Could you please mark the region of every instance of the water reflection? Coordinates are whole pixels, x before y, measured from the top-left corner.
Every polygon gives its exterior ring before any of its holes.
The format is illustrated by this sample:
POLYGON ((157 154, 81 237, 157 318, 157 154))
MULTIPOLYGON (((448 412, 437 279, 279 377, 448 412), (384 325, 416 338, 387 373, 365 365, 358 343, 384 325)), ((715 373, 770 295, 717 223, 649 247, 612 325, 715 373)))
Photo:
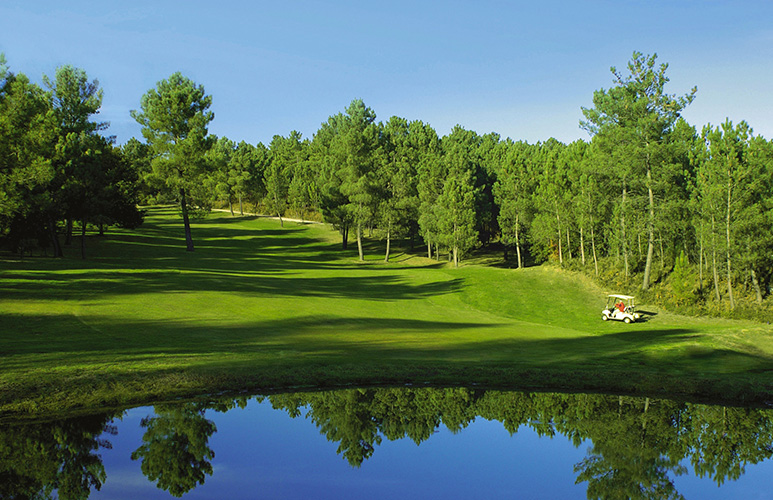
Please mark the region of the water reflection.
MULTIPOLYGON (((356 470, 375 454, 382 443, 407 438, 418 444, 428 441, 442 426, 457 434, 480 418, 498 422, 512 435, 525 429, 544 437, 564 436, 576 447, 589 440, 588 454, 573 466, 576 482, 586 484, 586 498, 683 499, 674 481, 681 475, 691 474, 719 484, 741 478, 747 465, 763 461, 773 456, 773 410, 719 407, 670 401, 599 395, 567 394, 535 394, 450 388, 379 388, 285 394, 253 398, 227 398, 211 401, 157 406, 139 421, 143 437, 132 445, 131 460, 139 464, 142 474, 160 489, 179 497, 203 484, 216 473, 213 464, 215 452, 209 441, 217 432, 216 421, 224 433, 222 413, 245 407, 251 399, 283 412, 292 418, 306 417, 331 442, 336 443, 337 453, 356 470)), ((110 413, 43 423, 6 424, 0 432, 0 498, 49 498, 56 492, 61 499, 83 499, 102 486, 108 475, 100 457, 100 450, 111 448, 111 441, 120 440, 116 430, 121 414, 110 413)))
POLYGON ((116 436, 116 427, 110 424, 114 414, 100 414, 75 419, 59 420, 42 424, 14 425, 3 425, 0 434, 0 498, 50 498, 56 491, 61 499, 87 499, 92 488, 99 490, 106 478, 106 472, 97 450, 112 447, 106 436, 116 436))
POLYGON ((213 469, 209 460, 214 459, 214 451, 208 447, 209 438, 216 432, 216 425, 204 417, 206 406, 199 404, 188 403, 164 407, 155 407, 155 416, 143 418, 140 425, 146 430, 142 438, 143 444, 131 454, 131 460, 141 460, 141 472, 151 481, 156 482, 157 486, 178 497, 199 485, 204 483, 206 475, 212 475, 213 469))

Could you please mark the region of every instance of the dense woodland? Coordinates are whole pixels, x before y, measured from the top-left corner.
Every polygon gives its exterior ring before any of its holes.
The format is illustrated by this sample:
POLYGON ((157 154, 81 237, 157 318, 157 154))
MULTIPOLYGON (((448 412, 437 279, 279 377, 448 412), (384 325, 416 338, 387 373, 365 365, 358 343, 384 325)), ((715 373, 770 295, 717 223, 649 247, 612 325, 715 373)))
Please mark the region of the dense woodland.
MULTIPOLYGON (((88 226, 101 231, 112 224, 135 228, 143 220, 138 205, 175 202, 181 209, 188 251, 195 248, 189 220, 216 206, 229 207, 232 213, 256 212, 328 221, 342 234, 342 248, 356 240, 360 260, 364 259, 363 239, 383 241, 384 260, 388 261, 393 240, 424 246, 427 257, 458 262, 478 249, 502 248, 513 268, 549 262, 588 273, 616 286, 645 292, 657 286, 668 304, 732 311, 739 301, 762 303, 769 294, 773 269, 773 143, 754 133, 747 122, 706 125, 699 129, 683 120, 680 112, 696 98, 696 88, 682 96, 667 93, 667 65, 658 63, 657 56, 635 53, 623 72, 612 67, 613 86, 596 91, 580 125, 591 139, 565 144, 553 139, 533 144, 455 127, 442 138, 429 124, 393 116, 384 122, 360 99, 325 120, 311 139, 293 130, 287 136, 275 135, 269 145, 234 141, 208 133, 212 101, 202 86, 177 73, 148 90, 132 115, 142 127, 144 141, 133 138, 120 147, 104 134, 107 124, 95 121, 103 90, 80 69, 64 65, 40 87, 21 74, 12 73, 3 59, 0 63, 0 236, 7 247, 22 255, 35 246, 62 255, 60 237, 68 244, 76 225, 84 236, 88 226)), ((86 256, 85 238, 80 238, 81 252, 86 256)))

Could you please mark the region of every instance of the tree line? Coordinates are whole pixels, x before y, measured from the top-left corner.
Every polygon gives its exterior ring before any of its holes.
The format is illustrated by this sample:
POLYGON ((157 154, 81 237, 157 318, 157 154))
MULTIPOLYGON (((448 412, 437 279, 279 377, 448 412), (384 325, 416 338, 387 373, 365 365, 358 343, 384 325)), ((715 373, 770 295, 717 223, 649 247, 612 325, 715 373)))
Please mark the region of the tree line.
POLYGON ((117 224, 132 228, 141 224, 142 215, 137 206, 139 184, 135 166, 126 161, 121 149, 115 146, 114 139, 101 135, 109 124, 93 120, 100 110, 103 93, 97 80, 89 80, 84 70, 67 65, 57 68, 54 77, 43 76, 45 90, 32 82, 25 75, 11 73, 4 56, 0 53, 0 235, 5 243, 22 255, 33 247, 52 248, 54 256, 63 256, 59 235, 64 232, 66 245, 71 242, 74 223, 80 223, 81 236, 81 254, 85 258, 85 236, 87 223, 98 227, 101 233, 106 226, 117 224))
POLYGON ((120 198, 112 192, 111 200, 179 203, 185 229, 187 250, 194 250, 189 218, 218 204, 243 213, 245 204, 252 204, 253 210, 278 216, 320 217, 340 231, 344 250, 352 237, 364 261, 364 238, 381 238, 387 262, 395 238, 424 243, 428 258, 446 257, 456 265, 476 248, 499 244, 515 268, 551 261, 624 283, 636 280, 645 291, 654 283, 667 283, 677 304, 710 298, 734 308, 739 289, 762 303, 770 291, 772 253, 773 145, 744 122, 707 125, 699 130, 680 115, 696 96, 696 88, 681 96, 666 92, 668 64, 658 64, 656 55, 634 53, 624 72, 612 67, 613 86, 594 92, 592 107, 582 109, 584 120, 579 124, 591 137, 568 144, 552 139, 534 144, 456 127, 442 137, 428 124, 395 116, 376 122, 376 113, 359 98, 326 120, 310 139, 293 130, 287 136, 275 135, 268 145, 239 142, 209 134, 212 99, 201 86, 177 72, 148 91, 132 115, 142 127, 144 142, 132 139, 118 149, 96 133, 103 125, 83 119, 96 113, 102 92, 79 69, 60 68, 47 93, 4 69, 0 102, 3 112, 2 146, 16 153, 4 156, 0 178, 5 194, 0 202, 2 233, 13 240, 34 215, 39 233, 55 234, 74 219, 89 223, 132 225, 137 217, 120 217, 95 201, 95 187, 78 179, 91 179, 88 148, 80 137, 105 145, 105 173, 108 185, 120 170, 120 198), (73 94, 92 107, 74 109, 69 100, 57 97, 59 73, 66 70, 80 75, 81 87, 73 94), (24 134, 5 109, 17 109, 21 94, 30 109, 24 134), (41 119, 50 114, 61 116, 57 124, 41 119), (65 116, 80 116, 69 126, 65 116))

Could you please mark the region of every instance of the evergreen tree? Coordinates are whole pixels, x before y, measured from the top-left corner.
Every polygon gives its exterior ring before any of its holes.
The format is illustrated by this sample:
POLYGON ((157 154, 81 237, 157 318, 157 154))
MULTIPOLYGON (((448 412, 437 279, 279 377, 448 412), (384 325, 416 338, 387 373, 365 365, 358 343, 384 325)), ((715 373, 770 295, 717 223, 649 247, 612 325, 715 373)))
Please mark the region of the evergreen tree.
POLYGON ((458 267, 461 257, 468 251, 476 246, 479 236, 475 228, 475 200, 471 172, 464 170, 453 169, 444 184, 443 190, 438 198, 436 208, 436 214, 439 240, 452 250, 454 267, 458 267))
POLYGON ((189 212, 191 206, 198 204, 199 208, 206 208, 206 201, 203 196, 196 201, 195 196, 202 185, 207 172, 206 153, 212 145, 212 139, 209 135, 207 127, 214 117, 214 113, 208 110, 212 102, 211 96, 206 95, 203 86, 198 85, 178 72, 159 82, 155 89, 150 89, 141 99, 141 111, 131 111, 132 116, 142 127, 143 135, 153 150, 154 156, 152 166, 159 178, 163 179, 167 188, 178 197, 183 219, 187 251, 194 251, 194 246, 190 227, 189 212))
MULTIPOLYGON (((607 90, 603 89, 594 92, 593 100, 594 108, 582 108, 586 120, 580 124, 592 134, 599 147, 614 159, 613 164, 622 173, 622 204, 620 208, 621 226, 625 231, 626 200, 629 176, 643 180, 647 195, 646 233, 648 237, 646 260, 642 286, 644 290, 649 289, 656 230, 655 187, 657 180, 654 176, 663 165, 669 163, 667 143, 671 140, 670 136, 682 110, 695 98, 696 88, 684 96, 678 96, 665 93, 667 63, 656 67, 657 54, 648 56, 635 52, 628 66, 629 74, 624 75, 612 67, 615 86, 607 90)), ((623 249, 627 260, 627 249, 623 249)))

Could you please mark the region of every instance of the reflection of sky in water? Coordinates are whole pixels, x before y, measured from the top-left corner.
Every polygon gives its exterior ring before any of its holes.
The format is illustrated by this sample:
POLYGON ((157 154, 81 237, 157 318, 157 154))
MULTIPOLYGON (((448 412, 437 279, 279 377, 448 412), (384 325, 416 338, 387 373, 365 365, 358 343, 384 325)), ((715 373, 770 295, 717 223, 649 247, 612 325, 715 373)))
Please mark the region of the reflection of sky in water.
MULTIPOLYGON (((208 409, 206 416, 215 422, 218 430, 209 440, 209 447, 215 452, 213 476, 207 476, 204 484, 183 495, 185 499, 210 498, 506 498, 532 499, 543 498, 586 499, 586 483, 576 485, 573 467, 585 457, 590 443, 586 441, 576 449, 565 436, 539 438, 533 430, 523 426, 511 437, 501 423, 479 418, 455 435, 443 426, 420 446, 407 438, 396 441, 383 440, 369 459, 365 460, 360 468, 353 468, 336 451, 338 443, 328 441, 311 421, 303 416, 291 420, 284 410, 273 410, 268 400, 260 404, 252 399, 244 410, 235 409, 223 414, 208 409)), ((132 461, 129 456, 140 445, 143 433, 139 420, 152 413, 152 408, 137 408, 126 412, 122 421, 117 421, 119 434, 108 438, 114 449, 100 451, 107 471, 107 480, 99 492, 93 490, 91 498, 131 499, 138 498, 173 498, 142 476, 139 461, 132 461)), ((733 498, 770 499, 773 483, 773 463, 766 461, 760 464, 747 466, 745 474, 737 482, 727 481, 720 490, 710 479, 695 479, 690 463, 685 463, 690 474, 675 478, 676 489, 687 499, 733 498)))

